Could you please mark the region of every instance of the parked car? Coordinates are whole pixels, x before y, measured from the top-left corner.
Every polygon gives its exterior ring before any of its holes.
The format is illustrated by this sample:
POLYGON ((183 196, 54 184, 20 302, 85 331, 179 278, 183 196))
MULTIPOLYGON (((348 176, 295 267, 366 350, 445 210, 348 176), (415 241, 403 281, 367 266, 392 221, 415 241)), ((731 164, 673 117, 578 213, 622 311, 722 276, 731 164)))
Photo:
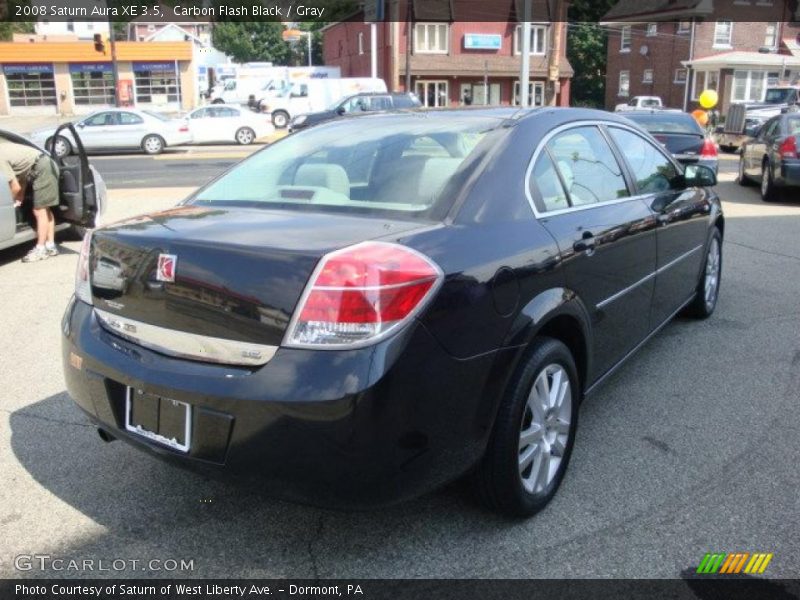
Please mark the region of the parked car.
POLYGON ((269 119, 264 116, 249 110, 235 106, 221 105, 214 105, 196 109, 187 115, 189 127, 193 143, 228 143, 235 142, 242 145, 247 145, 275 131, 269 119))
POLYGON ((487 505, 510 515, 532 515, 552 498, 564 475, 575 440, 579 403, 675 315, 685 310, 702 319, 713 313, 718 297, 724 222, 713 171, 701 165, 680 166, 648 133, 609 112, 565 108, 531 110, 493 109, 384 113, 322 124, 269 145, 191 196, 179 207, 97 230, 81 248, 75 294, 63 318, 63 365, 69 393, 109 440, 116 438, 181 464, 253 474, 278 482, 269 489, 314 503, 364 506, 410 498, 470 472, 487 505))
POLYGON ((299 130, 347 115, 399 109, 415 108, 421 106, 421 103, 416 95, 412 93, 358 93, 336 101, 326 110, 312 113, 302 114, 293 118, 290 124, 290 132, 299 130))
POLYGON ((754 179, 760 182, 761 198, 766 202, 776 201, 781 191, 787 188, 796 188, 800 186, 800 155, 798 149, 800 145, 800 113, 790 113, 774 117, 766 122, 754 136, 743 143, 740 153, 738 182, 742 185, 747 185, 754 179))
POLYGON ((635 96, 626 103, 617 104, 614 112, 636 111, 644 109, 659 109, 664 108, 664 106, 661 98, 657 96, 635 96))
MULTIPOLYGON (((72 229, 73 235, 82 236, 86 229, 98 225, 105 210, 107 193, 105 183, 97 171, 90 165, 81 145, 76 143, 77 158, 64 159, 59 157, 53 157, 60 170, 59 183, 60 204, 53 211, 56 222, 56 231, 72 229)), ((28 196, 21 207, 16 208, 8 185, 2 184, 0 188, 0 250, 36 240, 35 220, 32 209, 31 188, 26 191, 28 196)), ((35 148, 43 154, 47 154, 46 150, 20 135, 0 129, 0 138, 14 143, 27 145, 35 148)), ((61 131, 66 132, 70 126, 62 126, 61 131)), ((76 133, 72 139, 80 137, 76 133)))
POLYGON ((633 121, 645 129, 667 148, 680 163, 687 164, 703 164, 718 174, 718 153, 716 144, 709 134, 699 125, 692 115, 684 112, 651 110, 645 111, 626 112, 624 116, 633 121))
MULTIPOLYGON (((185 119, 172 119, 154 111, 131 109, 106 109, 92 113, 75 123, 85 149, 89 151, 111 151, 139 149, 148 154, 160 154, 166 147, 186 144, 192 141, 188 124, 185 119)), ((75 140, 69 131, 62 131, 55 139, 55 156, 62 157, 68 155, 75 151, 75 140)), ((55 133, 56 127, 48 127, 31 132, 30 138, 39 145, 47 145, 55 133)))

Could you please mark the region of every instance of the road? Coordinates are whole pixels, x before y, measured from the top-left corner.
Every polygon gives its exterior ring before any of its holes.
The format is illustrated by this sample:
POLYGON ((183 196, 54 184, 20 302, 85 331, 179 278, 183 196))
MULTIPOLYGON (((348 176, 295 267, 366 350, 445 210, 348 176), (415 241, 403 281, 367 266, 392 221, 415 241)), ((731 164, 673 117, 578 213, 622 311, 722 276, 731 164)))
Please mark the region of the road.
MULTIPOLYGON (((718 188, 727 214, 722 290, 716 315, 703 323, 679 318, 659 334, 582 407, 576 449, 563 486, 550 506, 530 521, 512 521, 489 514, 475 504, 461 483, 408 503, 375 512, 347 513, 295 505, 271 498, 270 490, 220 483, 157 461, 123 443, 104 444, 65 393, 60 362, 60 317, 72 290, 78 242, 66 242, 66 254, 33 266, 19 263, 24 250, 0 253, 0 344, 5 348, 0 415, 0 577, 31 575, 59 576, 65 572, 20 572, 14 570, 14 556, 35 553, 73 559, 193 559, 195 568, 179 574, 206 577, 680 577, 710 551, 774 552, 767 576, 796 578, 800 564, 800 409, 800 309, 798 303, 800 272, 800 203, 762 204, 755 189, 740 188, 726 172, 718 188)), ((113 190, 111 219, 170 205, 188 190, 113 190)), ((94 575, 151 577, 165 574, 132 568, 94 575)))

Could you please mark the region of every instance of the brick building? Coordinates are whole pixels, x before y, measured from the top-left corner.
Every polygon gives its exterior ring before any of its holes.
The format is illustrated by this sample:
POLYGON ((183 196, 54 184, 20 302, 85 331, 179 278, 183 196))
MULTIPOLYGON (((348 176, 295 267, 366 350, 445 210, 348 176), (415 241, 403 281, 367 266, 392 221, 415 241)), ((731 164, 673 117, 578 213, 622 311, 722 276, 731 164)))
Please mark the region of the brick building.
MULTIPOLYGON (((509 105, 518 103, 521 53, 521 25, 515 21, 498 22, 446 21, 428 19, 416 2, 413 22, 399 21, 400 15, 406 15, 407 5, 402 1, 390 3, 388 20, 377 24, 377 73, 391 91, 406 91, 406 68, 411 74, 411 88, 426 106, 455 106, 464 104, 466 96, 475 104, 509 105)), ((570 98, 570 80, 574 72, 566 57, 566 5, 561 3, 563 14, 551 23, 537 22, 532 25, 530 67, 530 93, 533 104, 542 105, 552 102, 568 107, 570 98), (552 78, 548 78, 553 51, 557 53, 552 78)), ((332 24, 323 29, 323 52, 325 65, 340 66, 343 77, 362 77, 371 75, 370 25, 363 22, 364 15, 361 11, 348 20, 332 24)))
POLYGON ((797 81, 800 76, 800 26, 791 10, 790 2, 779 0, 622 0, 603 17, 603 25, 609 27, 606 91, 606 106, 610 109, 636 95, 659 95, 667 106, 691 110, 697 107, 697 98, 704 89, 714 89, 720 96, 719 109, 725 114, 731 102, 761 101, 767 85, 797 81))

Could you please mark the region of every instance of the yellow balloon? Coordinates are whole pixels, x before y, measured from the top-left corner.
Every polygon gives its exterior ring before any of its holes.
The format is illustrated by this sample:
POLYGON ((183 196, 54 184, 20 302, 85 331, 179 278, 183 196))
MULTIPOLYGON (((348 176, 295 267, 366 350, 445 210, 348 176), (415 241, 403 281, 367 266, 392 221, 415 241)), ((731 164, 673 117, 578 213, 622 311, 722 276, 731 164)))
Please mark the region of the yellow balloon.
POLYGON ((703 108, 708 109, 712 109, 717 105, 718 101, 718 95, 716 91, 708 89, 708 90, 703 91, 699 99, 699 103, 703 108))

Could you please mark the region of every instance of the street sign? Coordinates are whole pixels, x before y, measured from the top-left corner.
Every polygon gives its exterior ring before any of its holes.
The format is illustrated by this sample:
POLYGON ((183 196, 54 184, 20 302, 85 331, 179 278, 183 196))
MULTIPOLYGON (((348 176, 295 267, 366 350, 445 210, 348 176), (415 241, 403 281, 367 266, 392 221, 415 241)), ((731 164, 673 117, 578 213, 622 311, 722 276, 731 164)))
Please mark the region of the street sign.
POLYGON ((464 49, 483 50, 500 50, 502 43, 502 36, 498 34, 476 34, 468 33, 464 35, 464 49))
POLYGON ((385 16, 384 11, 385 0, 366 0, 364 7, 364 22, 367 23, 383 21, 385 16))

